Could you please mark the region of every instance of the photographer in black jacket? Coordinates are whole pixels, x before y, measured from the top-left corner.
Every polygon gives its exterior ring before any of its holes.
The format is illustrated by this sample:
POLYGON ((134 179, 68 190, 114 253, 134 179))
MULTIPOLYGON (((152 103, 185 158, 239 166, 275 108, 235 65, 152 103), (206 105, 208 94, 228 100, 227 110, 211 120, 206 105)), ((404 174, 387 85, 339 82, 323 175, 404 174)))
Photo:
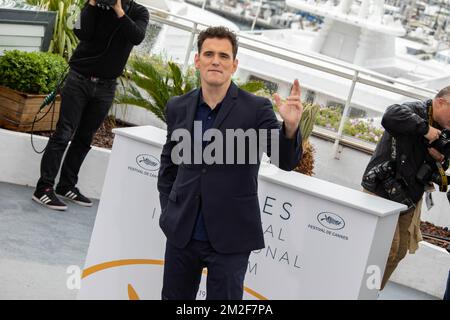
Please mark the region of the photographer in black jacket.
POLYGON ((106 117, 114 99, 117 79, 122 73, 133 46, 140 44, 144 39, 149 17, 148 9, 130 0, 119 0, 108 10, 99 7, 96 0, 89 0, 82 9, 80 17, 80 23, 74 30, 76 36, 81 40, 69 62, 70 70, 61 93, 61 106, 59 118, 55 131, 50 138, 41 161, 41 175, 32 199, 50 208, 58 210, 66 210, 67 206, 56 196, 55 192, 69 200, 84 206, 91 206, 92 202, 75 187, 77 183, 79 170, 89 150, 94 135, 106 117), (62 158, 70 140, 71 142, 61 168, 60 179, 55 191, 53 189, 62 158))
POLYGON ((448 165, 448 159, 434 148, 430 148, 428 144, 438 140, 441 134, 441 129, 450 129, 450 86, 440 90, 434 99, 421 102, 412 102, 401 104, 396 104, 388 107, 382 119, 382 123, 385 131, 367 167, 362 180, 364 190, 384 198, 406 204, 409 209, 400 214, 381 285, 382 290, 400 261, 404 258, 407 252, 414 253, 418 246, 418 242, 422 240, 420 229, 420 216, 422 199, 426 186, 416 178, 418 171, 430 156, 446 169, 448 165))

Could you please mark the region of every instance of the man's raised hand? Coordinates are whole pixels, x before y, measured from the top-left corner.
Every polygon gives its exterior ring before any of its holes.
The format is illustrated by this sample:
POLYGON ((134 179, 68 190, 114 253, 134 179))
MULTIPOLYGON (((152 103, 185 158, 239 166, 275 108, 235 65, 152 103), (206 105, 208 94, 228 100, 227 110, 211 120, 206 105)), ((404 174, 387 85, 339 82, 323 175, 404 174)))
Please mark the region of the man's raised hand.
POLYGON ((292 138, 297 130, 303 111, 303 107, 300 99, 301 91, 300 85, 298 79, 295 79, 291 89, 290 95, 287 99, 283 101, 278 94, 274 94, 274 99, 278 110, 281 117, 284 121, 286 130, 286 135, 291 138, 292 138))

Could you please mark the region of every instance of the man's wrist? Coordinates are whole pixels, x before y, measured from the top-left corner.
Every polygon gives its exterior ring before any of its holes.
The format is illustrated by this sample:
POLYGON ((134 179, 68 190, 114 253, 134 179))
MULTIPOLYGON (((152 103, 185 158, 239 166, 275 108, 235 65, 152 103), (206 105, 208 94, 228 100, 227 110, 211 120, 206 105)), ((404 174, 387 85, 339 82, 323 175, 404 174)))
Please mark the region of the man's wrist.
POLYGON ((117 11, 116 12, 118 18, 122 18, 125 14, 125 11, 122 9, 120 9, 117 11))
POLYGON ((285 121, 284 126, 285 132, 284 132, 286 137, 289 139, 291 139, 295 137, 295 133, 297 132, 298 127, 297 125, 293 125, 287 124, 285 121))

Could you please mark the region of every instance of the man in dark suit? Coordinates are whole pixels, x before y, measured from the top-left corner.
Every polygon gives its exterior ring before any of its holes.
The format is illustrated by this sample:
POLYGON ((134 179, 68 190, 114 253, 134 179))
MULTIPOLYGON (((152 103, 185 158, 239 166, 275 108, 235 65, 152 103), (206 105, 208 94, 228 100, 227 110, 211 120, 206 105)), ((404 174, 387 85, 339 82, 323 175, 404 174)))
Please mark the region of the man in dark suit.
POLYGON ((284 101, 276 94, 274 98, 284 123, 280 127, 270 101, 241 90, 230 80, 237 67, 237 40, 234 33, 223 27, 211 27, 198 34, 198 52, 195 57, 195 66, 200 71, 201 88, 170 100, 166 105, 167 139, 162 151, 158 183, 161 207, 160 225, 167 238, 162 295, 162 299, 196 299, 203 267, 208 269, 207 284, 207 299, 224 299, 241 300, 243 295, 243 284, 250 252, 264 247, 264 242, 257 191, 257 187, 260 153, 255 162, 251 161, 255 149, 251 138, 230 149, 215 150, 215 162, 207 161, 204 155, 213 142, 227 144, 237 139, 228 135, 230 130, 263 133, 257 136, 266 141, 268 154, 272 160, 279 159, 277 165, 284 170, 291 170, 297 166, 302 154, 301 137, 298 126, 303 110, 300 100, 300 84, 295 80, 289 97, 284 101), (174 132, 188 132, 187 141, 191 138, 194 146, 179 152, 174 132), (202 135, 212 129, 223 136, 208 143, 202 135), (180 163, 177 154, 188 160, 180 163), (242 156, 246 157, 244 162, 235 160, 242 156), (275 131, 275 135, 267 133, 263 130, 275 131))

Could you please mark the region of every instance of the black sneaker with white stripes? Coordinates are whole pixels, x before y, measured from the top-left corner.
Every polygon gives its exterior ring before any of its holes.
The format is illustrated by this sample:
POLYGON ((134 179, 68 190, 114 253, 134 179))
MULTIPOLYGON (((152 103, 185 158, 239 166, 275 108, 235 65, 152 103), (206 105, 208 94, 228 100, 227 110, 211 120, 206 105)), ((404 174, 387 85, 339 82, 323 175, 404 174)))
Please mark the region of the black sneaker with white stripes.
POLYGON ((91 200, 83 195, 76 187, 74 187, 70 189, 62 190, 56 187, 56 193, 69 200, 73 202, 82 206, 89 207, 91 207, 93 204, 91 200))
POLYGON ((67 209, 67 205, 58 198, 55 193, 53 189, 54 188, 49 187, 48 188, 41 190, 36 190, 33 195, 32 199, 37 202, 51 209, 63 211, 67 209))

